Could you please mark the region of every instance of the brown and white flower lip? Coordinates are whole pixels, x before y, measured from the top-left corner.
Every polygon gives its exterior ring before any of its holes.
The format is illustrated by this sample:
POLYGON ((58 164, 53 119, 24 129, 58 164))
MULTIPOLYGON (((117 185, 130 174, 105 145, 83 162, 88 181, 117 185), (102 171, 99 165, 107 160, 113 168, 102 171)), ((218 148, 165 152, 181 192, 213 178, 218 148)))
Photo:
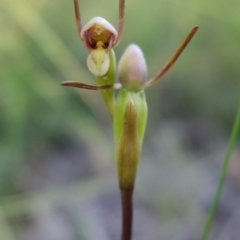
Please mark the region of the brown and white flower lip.
POLYGON ((119 23, 118 28, 118 32, 108 21, 101 17, 95 17, 88 22, 83 28, 82 26, 81 15, 79 5, 79 0, 74 0, 75 19, 76 21, 77 29, 79 36, 89 53, 87 60, 87 65, 91 73, 96 76, 99 77, 106 75, 109 69, 110 63, 110 58, 109 53, 112 49, 118 45, 121 39, 123 33, 124 19, 124 14, 125 0, 119 0, 119 17, 118 21, 119 23))
POLYGON ((87 65, 90 71, 96 76, 104 76, 107 72, 109 68, 110 62, 109 52, 112 47, 117 40, 118 34, 114 27, 106 20, 101 17, 94 17, 81 29, 80 33, 80 37, 85 46, 89 52, 87 60, 87 65))
POLYGON ((95 17, 89 21, 82 29, 80 33, 80 36, 86 47, 89 51, 91 51, 100 47, 104 49, 109 49, 113 46, 117 39, 118 35, 117 31, 115 29, 108 21, 101 17, 95 17))

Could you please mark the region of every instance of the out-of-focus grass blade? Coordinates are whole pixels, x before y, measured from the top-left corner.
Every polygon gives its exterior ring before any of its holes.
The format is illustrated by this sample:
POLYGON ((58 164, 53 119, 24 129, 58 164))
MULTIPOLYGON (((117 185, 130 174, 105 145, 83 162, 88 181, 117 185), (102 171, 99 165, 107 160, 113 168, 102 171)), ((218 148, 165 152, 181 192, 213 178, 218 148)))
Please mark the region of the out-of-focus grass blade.
MULTIPOLYGON (((18 2, 8 1, 3 1, 2 5, 16 22, 26 33, 39 47, 42 51, 57 68, 61 74, 65 77, 65 80, 72 79, 82 79, 86 80, 89 79, 89 75, 86 69, 82 67, 78 61, 69 50, 53 30, 48 25, 35 9, 31 5, 29 2, 25 1, 18 2)), ((99 107, 99 101, 95 99, 86 91, 81 91, 81 97, 84 102, 91 108, 93 112, 98 111, 99 107)))
POLYGON ((216 210, 223 186, 226 176, 231 157, 235 144, 236 143, 240 128, 240 103, 238 109, 237 113, 232 130, 227 149, 225 158, 222 167, 217 187, 211 206, 208 215, 207 219, 201 238, 201 240, 206 240, 209 234, 214 215, 216 210))
POLYGON ((10 226, 9 225, 7 221, 1 208, 0 206, 0 239, 7 240, 15 240, 15 238, 10 226))

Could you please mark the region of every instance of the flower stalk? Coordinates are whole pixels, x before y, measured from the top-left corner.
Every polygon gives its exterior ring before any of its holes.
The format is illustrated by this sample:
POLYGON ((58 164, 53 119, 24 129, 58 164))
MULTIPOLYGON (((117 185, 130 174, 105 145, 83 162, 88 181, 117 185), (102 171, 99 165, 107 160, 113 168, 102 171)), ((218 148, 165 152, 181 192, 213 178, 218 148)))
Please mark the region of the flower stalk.
POLYGON ((132 236, 132 226, 133 220, 132 222, 133 216, 133 204, 132 200, 133 194, 133 190, 128 191, 126 190, 122 190, 121 188, 121 194, 122 212, 122 234, 121 239, 124 240, 131 240, 132 236))

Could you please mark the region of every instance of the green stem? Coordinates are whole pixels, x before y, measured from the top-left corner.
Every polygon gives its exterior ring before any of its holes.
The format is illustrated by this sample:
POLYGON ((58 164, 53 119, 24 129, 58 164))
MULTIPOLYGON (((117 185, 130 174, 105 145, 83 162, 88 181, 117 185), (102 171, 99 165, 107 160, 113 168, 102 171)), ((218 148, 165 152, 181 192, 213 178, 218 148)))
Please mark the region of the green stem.
POLYGON ((237 113, 232 130, 231 134, 226 153, 223 165, 221 171, 216 191, 212 202, 205 225, 201 238, 201 240, 206 240, 209 234, 213 219, 218 203, 222 190, 224 182, 226 177, 227 171, 231 157, 232 152, 237 139, 238 134, 240 127, 240 103, 238 109, 237 113))
POLYGON ((133 215, 132 200, 133 190, 123 190, 121 189, 122 211, 122 240, 131 240, 132 234, 132 219, 133 215))
MULTIPOLYGON (((99 77, 96 76, 97 83, 100 85, 105 85, 110 84, 110 85, 115 83, 116 73, 116 59, 115 54, 113 49, 110 49, 109 54, 110 60, 110 64, 108 72, 107 71, 106 75, 99 77)), ((103 98, 109 113, 112 119, 113 119, 113 112, 115 99, 114 96, 114 89, 112 88, 110 89, 101 90, 102 96, 103 98)))

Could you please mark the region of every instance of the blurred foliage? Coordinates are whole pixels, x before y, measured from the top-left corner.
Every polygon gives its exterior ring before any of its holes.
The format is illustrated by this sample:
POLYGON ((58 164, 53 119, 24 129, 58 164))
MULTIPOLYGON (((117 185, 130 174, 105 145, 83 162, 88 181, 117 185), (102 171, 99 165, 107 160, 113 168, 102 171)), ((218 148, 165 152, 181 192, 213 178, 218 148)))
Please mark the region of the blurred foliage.
MULTIPOLYGON (((111 123, 99 92, 76 90, 61 87, 60 83, 65 80, 78 80, 84 82, 94 82, 93 76, 87 71, 86 62, 87 53, 78 38, 75 23, 72 1, 21 0, 23 1, 4 0, 0 2, 0 151, 0 196, 32 190, 36 187, 21 187, 30 184, 36 176, 51 182, 49 176, 40 174, 39 167, 45 164, 52 154, 66 148, 71 150, 68 156, 74 153, 71 146, 75 144, 78 152, 84 155, 78 159, 88 159, 93 167, 92 176, 108 174, 114 168, 111 123), (31 169, 33 176, 24 174, 31 169)), ((145 158, 159 158, 158 153, 152 154, 150 148, 155 148, 162 138, 170 142, 172 158, 190 158, 191 152, 186 146, 189 140, 180 140, 174 149, 174 139, 178 139, 184 129, 193 125, 195 133, 201 131, 202 124, 209 135, 214 131, 215 136, 228 136, 239 101, 240 79, 239 65, 240 59, 240 40, 239 1, 233 0, 229 1, 185 0, 178 2, 172 0, 168 1, 126 0, 126 13, 124 35, 121 43, 116 49, 117 60, 128 44, 134 42, 142 48, 148 64, 150 78, 164 64, 190 29, 195 25, 200 25, 199 31, 170 72, 157 84, 147 90, 147 98, 149 105, 149 119, 147 130, 145 158), (161 133, 168 129, 166 135, 161 133)), ((104 17, 117 28, 117 1, 108 0, 94 1, 81 1, 81 10, 84 23, 96 15, 104 17)), ((70 178, 71 181, 81 178, 76 174, 75 178, 70 178)), ((36 189, 45 188, 37 185, 36 189)), ((54 164, 53 169, 59 170, 54 164)))

